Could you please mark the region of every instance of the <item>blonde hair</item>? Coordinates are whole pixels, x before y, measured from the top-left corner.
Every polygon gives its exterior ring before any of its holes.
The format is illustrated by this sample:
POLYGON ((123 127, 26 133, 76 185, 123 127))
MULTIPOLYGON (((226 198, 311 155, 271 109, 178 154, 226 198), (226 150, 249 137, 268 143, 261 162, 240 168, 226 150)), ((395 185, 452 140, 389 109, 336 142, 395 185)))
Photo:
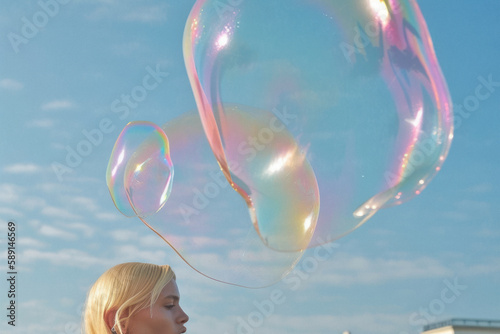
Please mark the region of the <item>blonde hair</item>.
POLYGON ((106 322, 107 313, 111 311, 116 312, 114 318, 114 328, 118 334, 124 334, 130 318, 137 312, 149 306, 151 309, 165 285, 175 278, 173 270, 167 265, 160 266, 153 264, 132 262, 120 264, 113 267, 108 270, 97 280, 89 291, 87 298, 85 309, 84 324, 86 334, 109 334, 111 332, 106 322))

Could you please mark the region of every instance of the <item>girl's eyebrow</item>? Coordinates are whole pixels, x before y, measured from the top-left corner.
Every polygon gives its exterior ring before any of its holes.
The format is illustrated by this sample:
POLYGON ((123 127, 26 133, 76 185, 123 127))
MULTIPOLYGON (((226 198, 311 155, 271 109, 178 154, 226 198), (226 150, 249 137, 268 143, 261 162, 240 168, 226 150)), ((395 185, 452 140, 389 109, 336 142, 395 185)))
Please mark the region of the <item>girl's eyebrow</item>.
POLYGON ((180 297, 175 295, 170 295, 163 298, 166 299, 172 299, 178 301, 180 300, 180 297))

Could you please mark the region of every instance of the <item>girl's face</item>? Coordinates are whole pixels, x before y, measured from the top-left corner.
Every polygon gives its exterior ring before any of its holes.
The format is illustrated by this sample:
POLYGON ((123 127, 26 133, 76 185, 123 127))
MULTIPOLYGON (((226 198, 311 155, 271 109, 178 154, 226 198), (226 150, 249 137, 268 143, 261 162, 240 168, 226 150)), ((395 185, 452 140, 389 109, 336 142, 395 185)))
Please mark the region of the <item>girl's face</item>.
POLYGON ((129 329, 126 334, 177 334, 184 333, 187 329, 183 326, 189 319, 188 315, 183 311, 179 304, 180 296, 175 280, 171 280, 162 290, 156 302, 152 308, 152 317, 150 311, 151 309, 148 307, 140 311, 131 317, 129 323, 129 329))

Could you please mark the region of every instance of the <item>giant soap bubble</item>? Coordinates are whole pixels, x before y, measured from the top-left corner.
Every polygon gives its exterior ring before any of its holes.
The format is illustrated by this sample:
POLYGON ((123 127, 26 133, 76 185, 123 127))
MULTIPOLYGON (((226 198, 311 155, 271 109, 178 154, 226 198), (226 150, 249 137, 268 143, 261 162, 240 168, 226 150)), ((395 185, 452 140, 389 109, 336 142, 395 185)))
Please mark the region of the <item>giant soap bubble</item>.
MULTIPOLYGON (((231 140, 242 130, 232 125, 230 104, 244 105, 249 119, 258 119, 262 109, 277 116, 290 132, 305 168, 312 168, 318 185, 320 205, 316 228, 309 247, 340 238, 362 224, 381 208, 399 204, 419 194, 439 170, 447 155, 452 140, 453 124, 450 98, 424 20, 415 0, 254 0, 221 2, 214 0, 197 0, 187 21, 184 37, 184 55, 187 69, 205 132, 211 148, 227 179, 248 206, 251 219, 257 231, 274 229, 273 236, 280 230, 291 239, 260 237, 268 247, 281 251, 295 251, 304 249, 303 240, 287 232, 287 217, 279 224, 268 214, 275 203, 258 202, 259 190, 255 185, 262 185, 273 176, 263 173, 263 167, 248 161, 248 153, 259 159, 265 154, 267 161, 281 161, 276 168, 288 168, 289 150, 274 143, 273 133, 261 128, 249 126, 245 135, 247 144, 235 143, 231 140)), ((283 183, 273 189, 273 197, 290 196, 288 188, 283 183)))

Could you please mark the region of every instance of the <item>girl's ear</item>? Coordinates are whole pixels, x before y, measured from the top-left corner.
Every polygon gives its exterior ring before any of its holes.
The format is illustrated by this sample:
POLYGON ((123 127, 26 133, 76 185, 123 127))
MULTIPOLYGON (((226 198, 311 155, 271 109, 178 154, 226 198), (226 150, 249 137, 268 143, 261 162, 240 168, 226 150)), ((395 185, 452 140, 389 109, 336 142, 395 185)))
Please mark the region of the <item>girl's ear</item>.
POLYGON ((106 323, 108 328, 111 329, 115 324, 115 320, 116 310, 107 310, 104 315, 104 319, 106 323))

